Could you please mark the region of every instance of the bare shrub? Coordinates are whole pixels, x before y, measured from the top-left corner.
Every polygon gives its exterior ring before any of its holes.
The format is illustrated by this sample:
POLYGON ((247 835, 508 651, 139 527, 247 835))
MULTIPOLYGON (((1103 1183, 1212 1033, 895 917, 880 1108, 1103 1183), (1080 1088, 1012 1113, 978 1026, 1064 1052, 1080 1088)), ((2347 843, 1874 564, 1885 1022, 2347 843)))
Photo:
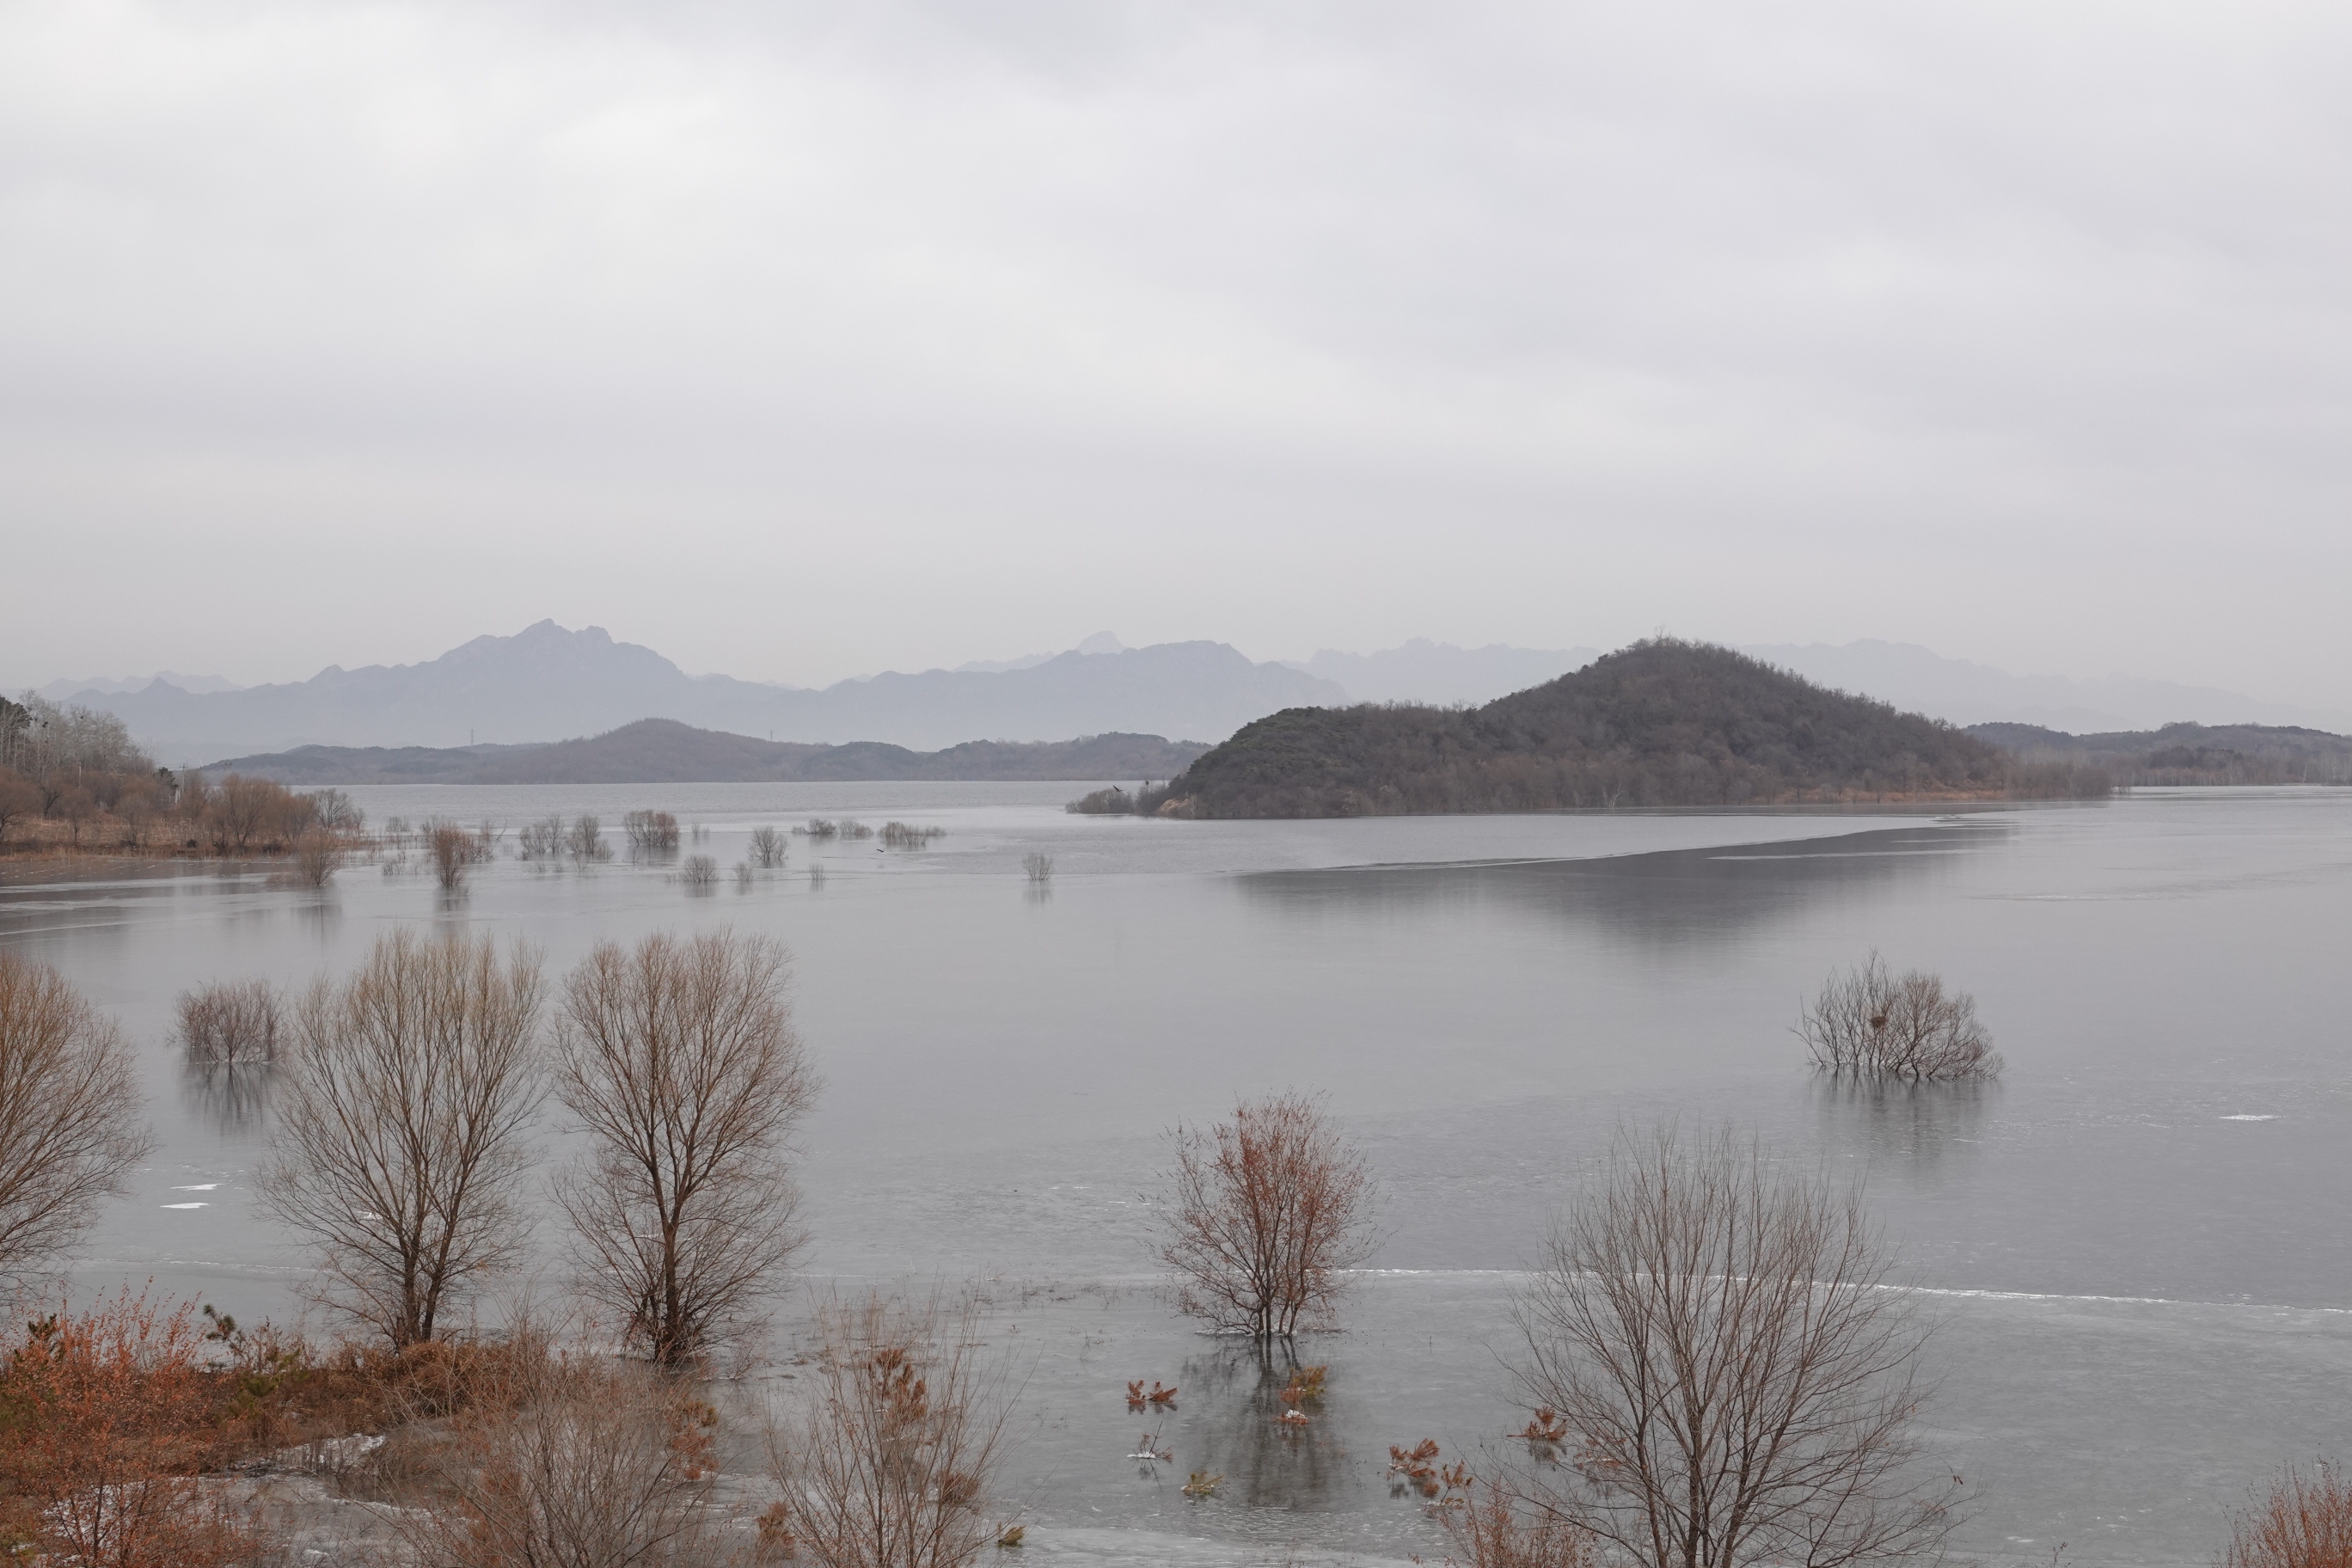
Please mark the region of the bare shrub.
POLYGON ((518 836, 518 851, 520 858, 527 861, 541 862, 557 859, 566 852, 566 834, 564 819, 559 813, 523 826, 518 836))
POLYGON ((0 1280, 24 1289, 86 1229, 105 1200, 123 1194, 126 1172, 153 1147, 152 1134, 139 1122, 142 1101, 130 1049, 115 1022, 100 1016, 56 969, 0 947, 0 1280))
POLYGON ((842 818, 837 825, 838 833, 843 838, 856 840, 868 839, 875 837, 875 830, 855 818, 842 818))
POLYGON ((1947 989, 1939 977, 1916 970, 1893 977, 1875 951, 1860 968, 1830 977, 1794 1030, 1806 1043, 1817 1068, 1832 1072, 1918 1079, 1982 1079, 1997 1076, 2004 1065, 1987 1031, 1976 1017, 1974 999, 1947 989))
POLYGON ((278 991, 266 981, 257 979, 240 982, 215 981, 181 993, 176 1000, 177 1037, 189 1061, 206 1067, 272 1062, 277 1057, 283 1027, 283 1011, 278 991))
POLYGON ((79 783, 67 783, 59 788, 50 807, 50 815, 65 820, 69 826, 73 846, 79 847, 82 830, 100 813, 98 803, 89 790, 79 783))
POLYGON ((750 844, 752 858, 761 868, 773 869, 783 866, 787 858, 789 838, 772 826, 763 826, 751 832, 750 844))
POLYGON ((754 1319, 804 1238, 790 1166, 793 1132, 814 1101, 818 1083, 790 1019, 786 951, 772 939, 715 931, 684 939, 658 932, 628 950, 603 943, 566 980, 559 1024, 557 1093, 589 1135, 592 1149, 558 1181, 557 1198, 572 1224, 585 1295, 620 1319, 630 1339, 663 1367, 684 1366, 754 1319))
POLYGON ((715 1481, 715 1411, 679 1384, 648 1371, 572 1352, 503 1357, 468 1388, 467 1405, 431 1455, 425 1506, 400 1510, 395 1526, 423 1563, 440 1568, 697 1568, 718 1562, 724 1522, 710 1505, 715 1481))
POLYGON ((436 879, 445 890, 455 891, 461 888, 470 868, 491 858, 492 842, 488 830, 470 830, 451 822, 438 821, 425 825, 425 838, 436 879))
POLYGON ((719 873, 716 859, 709 855, 696 854, 686 858, 679 868, 679 879, 691 891, 709 891, 716 886, 719 873))
POLYGON ((434 1338, 450 1302, 514 1260, 523 1246, 520 1201, 530 1158, 522 1136, 540 1098, 535 1044, 541 988, 537 957, 519 946, 502 967, 492 939, 432 938, 400 930, 380 938, 363 967, 340 986, 321 979, 301 1001, 278 1089, 278 1140, 259 1182, 266 1207, 311 1242, 320 1256, 320 1299, 400 1346, 434 1338))
POLYGON ((2339 1466, 2324 1460, 2308 1475, 2291 1464, 2281 1472, 2267 1491, 2260 1494, 2234 1518, 2232 1538, 2223 1560, 2224 1568, 2352 1568, 2352 1484, 2339 1466))
POLYGON ((274 781, 226 774, 211 794, 205 811, 205 819, 216 853, 242 855, 287 838, 293 829, 291 817, 298 809, 296 796, 274 781))
POLYGON ((1373 1180, 1361 1155, 1339 1132, 1318 1099, 1293 1093, 1237 1104, 1232 1120, 1206 1130, 1179 1126, 1171 1135, 1177 1163, 1167 1179, 1173 1194, 1160 1255, 1180 1280, 1179 1310, 1207 1321, 1221 1331, 1245 1332, 1259 1340, 1292 1337, 1303 1314, 1328 1312, 1345 1286, 1344 1272, 1363 1260, 1376 1247, 1373 1180))
POLYGON ((331 882, 334 873, 341 868, 348 855, 345 846, 334 834, 322 826, 315 826, 304 830, 295 840, 293 858, 288 874, 296 884, 315 889, 323 889, 331 882))
POLYGON ((1042 885, 1049 882, 1054 875, 1055 866, 1052 858, 1041 852, 1032 852, 1024 856, 1022 865, 1028 881, 1033 885, 1042 885))
POLYGON ((762 1530, 772 1544, 789 1544, 821 1568, 960 1568, 975 1561, 1002 1533, 987 1513, 988 1492, 1003 1456, 1005 1411, 1000 1379, 979 1359, 980 1326, 971 1301, 898 1300, 876 1295, 856 1302, 826 1301, 816 1313, 823 1345, 810 1376, 814 1388, 808 1406, 778 1431, 773 1447, 774 1472, 786 1495, 762 1530))
POLYGON ((887 846, 904 848, 920 848, 934 839, 945 835, 946 829, 934 826, 919 826, 894 820, 886 824, 880 832, 881 841, 887 846))
POLYGON ((1854 1190, 1771 1169, 1758 1149, 1724 1133, 1689 1143, 1672 1130, 1619 1141, 1603 1184, 1555 1225, 1534 1278, 1514 1304, 1527 1354, 1514 1371, 1530 1401, 1553 1409, 1577 1448, 1561 1481, 1540 1491, 1542 1510, 1637 1565, 1807 1563, 1827 1568, 1935 1557, 1953 1524, 1954 1487, 1919 1476, 1911 1426, 1927 1397, 1916 1369, 1925 1333, 1854 1190))
POLYGON ((679 846, 678 824, 673 814, 647 809, 628 812, 624 817, 624 830, 634 853, 673 853, 679 846))
POLYGON ((215 1393, 199 1360, 204 1342, 192 1303, 173 1307, 126 1288, 80 1314, 61 1313, 31 1322, 0 1371, 0 1403, 8 1412, 7 1442, 0 1445, 0 1494, 29 1510, 8 1524, 37 1562, 123 1568, 203 1568, 252 1561, 260 1544, 249 1524, 205 1497, 198 1478, 215 1441, 215 1393))
POLYGON ((564 840, 567 852, 575 862, 585 864, 610 860, 614 852, 602 835, 600 818, 592 815, 583 815, 575 819, 564 840))
POLYGON ((804 826, 794 831, 822 841, 838 837, 840 831, 839 825, 829 819, 812 817, 804 826))
POLYGON ((1463 1568, 1593 1568, 1599 1560, 1591 1536, 1525 1498, 1511 1483, 1491 1478, 1472 1481, 1452 1505, 1436 1510, 1463 1568))

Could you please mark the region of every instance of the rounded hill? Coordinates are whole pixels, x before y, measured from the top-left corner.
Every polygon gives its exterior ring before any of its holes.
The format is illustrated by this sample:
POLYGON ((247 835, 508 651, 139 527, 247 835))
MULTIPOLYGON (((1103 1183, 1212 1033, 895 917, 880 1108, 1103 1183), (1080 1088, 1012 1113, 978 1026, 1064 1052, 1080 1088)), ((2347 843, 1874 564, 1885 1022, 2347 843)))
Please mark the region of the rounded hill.
POLYGON ((2011 795, 2105 794, 2105 782, 2062 767, 2023 774, 2009 753, 1949 724, 1822 687, 1723 647, 1664 638, 1639 642, 1555 680, 1467 710, 1397 705, 1288 709, 1251 723, 1193 762, 1167 789, 1172 813, 1218 818, 1500 812, 1584 807, 1993 798, 2011 795))

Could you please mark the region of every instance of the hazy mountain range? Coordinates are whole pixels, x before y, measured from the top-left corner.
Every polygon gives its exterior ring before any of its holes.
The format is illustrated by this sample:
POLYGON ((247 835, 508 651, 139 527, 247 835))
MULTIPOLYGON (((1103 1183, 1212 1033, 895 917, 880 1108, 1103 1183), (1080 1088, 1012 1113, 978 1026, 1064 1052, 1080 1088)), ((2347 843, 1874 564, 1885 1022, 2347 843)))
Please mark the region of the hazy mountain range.
MULTIPOLYGON (((887 672, 814 689, 687 672, 651 648, 616 641, 598 626, 570 630, 545 620, 511 637, 486 636, 415 666, 331 667, 308 680, 236 689, 215 678, 160 677, 50 682, 40 694, 117 712, 162 760, 192 763, 308 745, 439 747, 551 742, 602 734, 642 718, 661 718, 755 738, 811 744, 871 741, 928 752, 979 740, 1035 742, 1124 731, 1214 743, 1249 721, 1286 707, 1400 700, 1478 704, 1590 664, 1595 649, 1465 648, 1420 638, 1369 655, 1326 649, 1303 661, 1255 662, 1225 644, 1201 641, 1129 648, 1106 631, 1066 651, 914 673, 887 672)), ((2097 680, 2019 676, 1906 644, 1861 640, 1843 645, 1750 645, 1742 650, 1824 685, 1961 724, 2014 721, 2073 732, 2154 729, 2173 722, 2298 724, 2352 731, 2352 718, 2221 690, 2113 675, 2097 680)))
POLYGON ((814 689, 687 673, 651 648, 615 641, 601 627, 570 630, 546 620, 510 637, 484 636, 422 664, 324 669, 309 680, 197 694, 160 679, 131 692, 75 692, 71 700, 121 714, 137 739, 166 763, 194 763, 310 745, 442 747, 554 741, 604 733, 640 719, 660 718, 750 737, 792 742, 877 742, 929 752, 975 740, 1053 741, 1119 731, 1213 742, 1255 718, 1287 706, 1341 704, 1348 695, 1339 686, 1279 664, 1255 663, 1223 643, 1193 642, 1093 653, 1072 650, 1016 669, 887 673, 814 689))

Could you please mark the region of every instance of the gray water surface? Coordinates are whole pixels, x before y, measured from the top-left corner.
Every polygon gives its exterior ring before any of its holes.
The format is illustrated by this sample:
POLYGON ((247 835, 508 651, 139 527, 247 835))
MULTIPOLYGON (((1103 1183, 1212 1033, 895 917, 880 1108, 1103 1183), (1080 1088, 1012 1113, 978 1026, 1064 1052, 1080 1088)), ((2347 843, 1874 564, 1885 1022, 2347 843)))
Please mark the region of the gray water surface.
POLYGON ((1856 1171, 1939 1316, 1937 1449, 1969 1482, 1964 1549, 1990 1560, 2162 1563, 2211 1561, 2240 1489, 2284 1459, 2352 1448, 2352 1034, 2343 976, 2352 919, 2352 793, 2290 790, 2146 792, 2099 805, 1972 812, 1657 814, 1203 825, 1065 816, 1066 784, 355 790, 373 816, 443 815, 516 825, 548 811, 670 809, 710 836, 683 847, 732 867, 755 825, 847 815, 946 826, 923 851, 797 838, 786 870, 698 895, 665 863, 545 872, 503 858, 452 900, 424 877, 352 867, 324 897, 204 870, 15 879, 0 886, 0 940, 58 963, 142 1042, 161 1150, 89 1243, 84 1285, 146 1276, 246 1316, 291 1317, 301 1257, 252 1211, 251 1171, 268 1146, 267 1082, 190 1079, 165 1043, 172 996, 214 975, 297 983, 351 965, 379 932, 403 923, 494 931, 538 943, 559 972, 600 940, 724 923, 776 933, 796 952, 799 1019, 827 1084, 804 1141, 814 1276, 993 1279, 1003 1342, 1026 1358, 1020 1476, 1045 1544, 1147 1562, 1292 1543, 1392 1556, 1438 1552, 1427 1521, 1381 1481, 1386 1446, 1433 1436, 1466 1453, 1517 1426, 1504 1373, 1509 1282, 1622 1125, 1735 1120, 1790 1157, 1856 1171), (1329 1408, 1307 1442, 1269 1441, 1255 1373, 1171 1316, 1150 1281, 1149 1202, 1164 1128, 1290 1086, 1322 1090, 1368 1149, 1386 1187, 1388 1238, 1345 1323, 1309 1352, 1334 1368, 1329 1408), (1864 1090, 1813 1079, 1789 1029, 1803 994, 1874 947, 1974 993, 2011 1065, 1997 1085, 1864 1090), (1164 1436, 1176 1462, 1139 1467, 1118 1384, 1143 1374, 1191 1384, 1164 1436), (1211 1507, 1178 1496, 1184 1471, 1208 1463, 1237 1479, 1211 1507), (1018 868, 1034 849, 1057 865, 1042 892, 1018 868))

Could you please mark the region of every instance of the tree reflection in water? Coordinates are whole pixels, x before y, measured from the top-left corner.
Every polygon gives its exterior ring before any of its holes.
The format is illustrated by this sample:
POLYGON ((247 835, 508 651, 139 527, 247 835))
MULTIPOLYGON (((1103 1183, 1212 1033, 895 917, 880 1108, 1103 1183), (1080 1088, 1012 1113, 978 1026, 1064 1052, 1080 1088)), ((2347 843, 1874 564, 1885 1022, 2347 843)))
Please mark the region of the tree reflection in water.
POLYGON ((1333 1506, 1346 1477, 1345 1455, 1322 1411, 1310 1408, 1307 1425, 1285 1426, 1279 1419, 1290 1408, 1279 1397, 1300 1363, 1294 1346, 1283 1342, 1255 1342, 1234 1337, 1185 1362, 1181 1383, 1187 1409, 1179 1468, 1222 1472, 1227 1479, 1219 1495, 1251 1508, 1324 1508, 1333 1506))
POLYGON ((208 1118, 224 1137, 239 1138, 258 1133, 266 1123, 272 1063, 203 1064, 191 1061, 184 1069, 182 1085, 184 1101, 208 1118))
POLYGON ((1925 1081, 1864 1078, 1817 1074, 1812 1091, 1825 1150, 1833 1153, 1848 1150, 1872 1160, 1900 1161, 1915 1173, 1928 1173, 1956 1152, 1965 1154, 1975 1142, 1987 1112, 2000 1094, 2000 1080, 1925 1081))

